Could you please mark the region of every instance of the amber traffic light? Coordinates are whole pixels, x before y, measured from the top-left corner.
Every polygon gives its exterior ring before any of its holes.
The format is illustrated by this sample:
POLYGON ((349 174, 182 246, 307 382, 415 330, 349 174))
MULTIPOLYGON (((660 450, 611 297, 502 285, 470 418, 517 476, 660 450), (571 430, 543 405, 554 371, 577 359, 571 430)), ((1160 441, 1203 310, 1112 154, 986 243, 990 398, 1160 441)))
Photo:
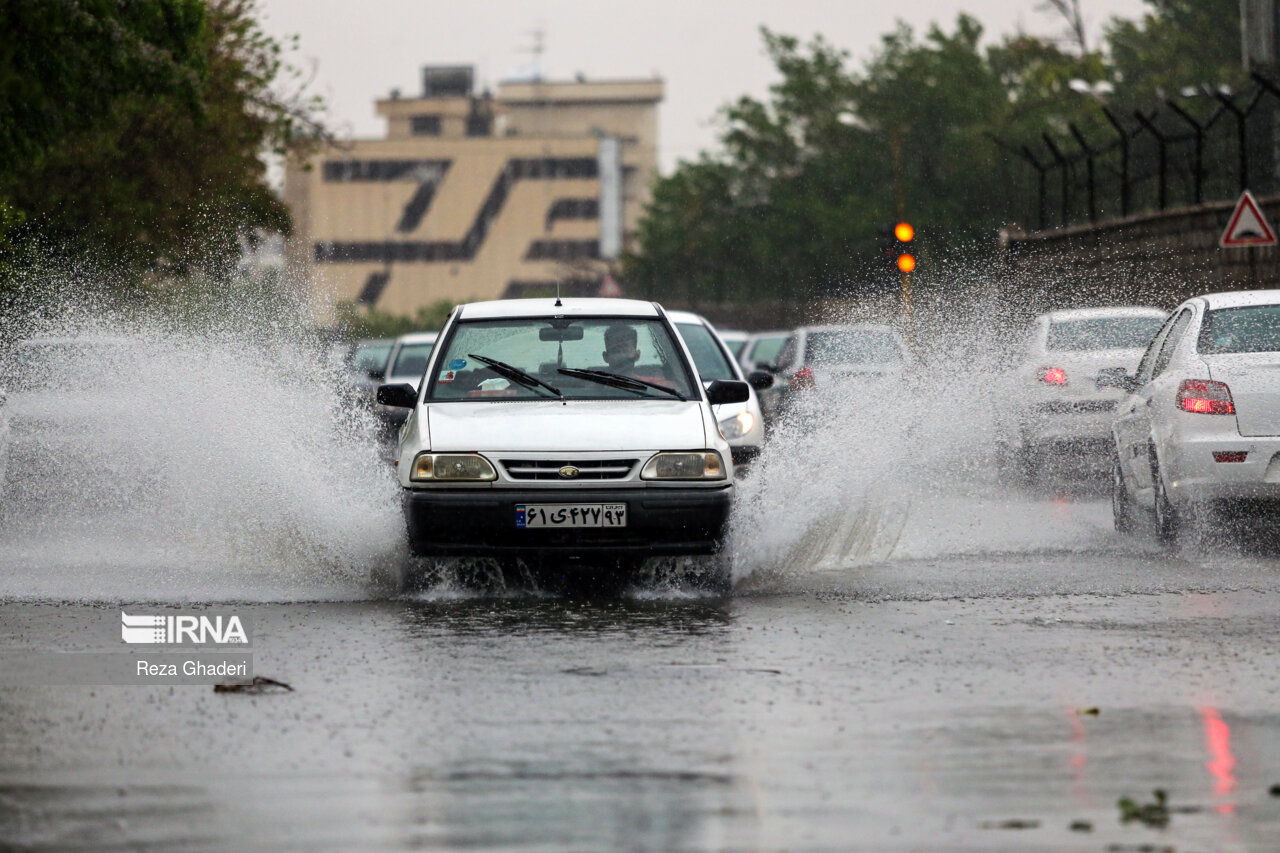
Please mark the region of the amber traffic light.
POLYGON ((894 234, 897 239, 903 243, 910 242, 914 236, 914 230, 913 226, 905 222, 899 222, 894 229, 894 234))
POLYGON ((900 270, 905 273, 911 273, 916 267, 916 259, 911 253, 903 253, 897 259, 897 265, 900 270))

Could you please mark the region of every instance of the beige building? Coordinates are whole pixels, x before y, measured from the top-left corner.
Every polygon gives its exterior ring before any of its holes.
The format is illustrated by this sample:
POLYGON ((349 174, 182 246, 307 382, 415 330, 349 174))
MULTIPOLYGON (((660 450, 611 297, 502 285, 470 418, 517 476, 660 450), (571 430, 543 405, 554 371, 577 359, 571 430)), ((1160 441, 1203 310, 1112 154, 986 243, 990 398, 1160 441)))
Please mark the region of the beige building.
POLYGON ((495 94, 475 92, 471 67, 424 67, 422 96, 406 99, 395 93, 375 105, 388 124, 385 139, 342 142, 286 169, 285 197, 295 217, 295 232, 285 246, 285 264, 311 284, 316 315, 328 318, 336 301, 347 300, 402 315, 442 298, 457 302, 555 292, 558 283, 565 296, 594 294, 635 228, 657 169, 657 108, 664 94, 661 80, 505 82, 495 94))

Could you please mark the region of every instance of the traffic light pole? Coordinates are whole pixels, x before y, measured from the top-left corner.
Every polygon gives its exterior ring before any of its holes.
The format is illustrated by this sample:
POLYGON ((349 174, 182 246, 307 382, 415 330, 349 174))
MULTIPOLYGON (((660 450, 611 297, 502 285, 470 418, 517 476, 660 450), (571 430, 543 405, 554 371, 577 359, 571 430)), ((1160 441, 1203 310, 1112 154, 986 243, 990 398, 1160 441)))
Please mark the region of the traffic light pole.
MULTIPOLYGON (((905 222, 905 200, 901 150, 902 146, 900 129, 895 128, 891 135, 891 144, 898 222, 905 222)), ((901 301, 903 315, 909 339, 913 337, 913 324, 910 273, 900 268, 901 286, 901 301)))

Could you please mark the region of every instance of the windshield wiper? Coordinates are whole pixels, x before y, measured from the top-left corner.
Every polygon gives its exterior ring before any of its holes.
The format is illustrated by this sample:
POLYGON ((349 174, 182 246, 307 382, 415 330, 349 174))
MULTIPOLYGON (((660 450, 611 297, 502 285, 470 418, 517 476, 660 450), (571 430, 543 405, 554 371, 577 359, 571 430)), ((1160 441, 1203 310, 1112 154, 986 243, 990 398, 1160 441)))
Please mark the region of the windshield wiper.
POLYGON ((556 395, 561 401, 566 402, 563 393, 557 388, 515 366, 493 359, 475 354, 468 354, 468 356, 486 365, 500 376, 528 388, 542 387, 556 395))
POLYGON ((664 392, 677 398, 682 401, 688 401, 685 396, 673 388, 639 379, 605 371, 571 368, 559 368, 557 372, 561 374, 597 382, 609 386, 641 393, 648 389, 652 389, 664 392))

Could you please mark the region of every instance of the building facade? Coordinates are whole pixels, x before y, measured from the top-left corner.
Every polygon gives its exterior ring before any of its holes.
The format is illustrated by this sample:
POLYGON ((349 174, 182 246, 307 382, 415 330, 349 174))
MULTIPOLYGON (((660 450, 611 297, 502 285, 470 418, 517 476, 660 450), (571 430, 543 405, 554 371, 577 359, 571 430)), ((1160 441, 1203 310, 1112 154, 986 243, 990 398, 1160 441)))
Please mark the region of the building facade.
POLYGON ((657 170, 657 108, 664 94, 661 80, 504 82, 495 93, 475 92, 471 67, 424 67, 423 90, 418 98, 391 97, 377 102, 377 112, 387 120, 386 138, 340 142, 286 168, 284 196, 294 215, 295 230, 285 247, 286 266, 310 285, 316 317, 331 318, 334 304, 345 300, 403 315, 444 298, 454 302, 555 293, 558 285, 564 295, 596 294, 618 254, 627 246, 657 170))

